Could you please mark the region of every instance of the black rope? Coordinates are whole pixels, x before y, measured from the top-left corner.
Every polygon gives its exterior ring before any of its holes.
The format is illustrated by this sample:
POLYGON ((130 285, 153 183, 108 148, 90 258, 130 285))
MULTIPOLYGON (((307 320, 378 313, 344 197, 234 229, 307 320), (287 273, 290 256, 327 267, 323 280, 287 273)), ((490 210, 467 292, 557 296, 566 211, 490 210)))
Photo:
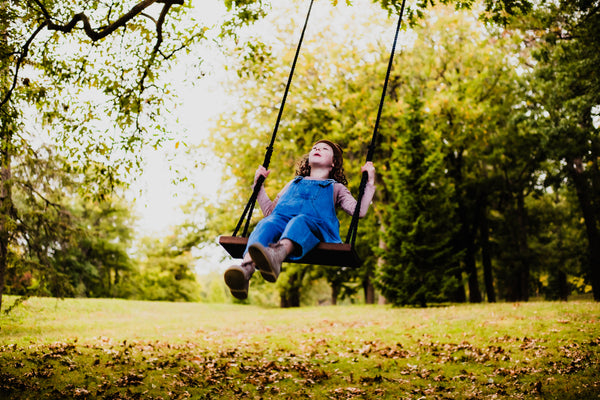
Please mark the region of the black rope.
MULTIPOLYGON (((403 0, 394 39, 390 56, 388 66, 381 97, 371 142, 368 148, 366 162, 372 161, 378 137, 378 132, 379 124, 383 108, 385 96, 391 71, 393 64, 393 58, 403 17, 404 9, 406 0, 403 0)), ((350 243, 354 248, 357 233, 360 209, 368 178, 368 174, 366 171, 362 174, 357 203, 353 215, 346 239, 346 243, 350 243)))
MULTIPOLYGON (((269 146, 266 149, 265 157, 262 165, 266 169, 268 169, 271 160, 278 129, 284 108, 287 97, 291 84, 297 61, 312 8, 314 0, 311 0, 305 20, 294 58, 291 68, 281 104, 269 146)), ((247 218, 242 235, 243 237, 247 236, 253 210, 261 187, 265 180, 265 176, 259 176, 253 190, 253 192, 235 229, 233 236, 236 236, 247 215, 247 218)))

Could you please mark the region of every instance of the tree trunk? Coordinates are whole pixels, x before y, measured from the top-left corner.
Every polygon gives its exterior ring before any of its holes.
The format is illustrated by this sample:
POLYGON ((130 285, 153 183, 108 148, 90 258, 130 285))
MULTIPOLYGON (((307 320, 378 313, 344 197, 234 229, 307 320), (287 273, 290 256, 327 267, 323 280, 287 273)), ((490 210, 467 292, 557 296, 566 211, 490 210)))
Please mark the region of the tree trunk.
POLYGON ((453 292, 450 299, 452 302, 461 303, 465 303, 467 299, 466 294, 465 287, 463 283, 463 269, 461 268, 459 263, 457 263, 451 267, 456 271, 454 275, 456 279, 459 284, 453 292))
POLYGON ((489 238, 489 227, 485 205, 480 210, 479 226, 481 246, 482 266, 483 264, 484 281, 485 289, 488 302, 496 302, 496 297, 493 282, 493 275, 491 257, 489 238))
POLYGON ((363 288, 365 300, 366 305, 367 304, 375 304, 375 290, 372 281, 368 275, 363 282, 363 288))
MULTIPOLYGON (((2 308, 2 297, 4 292, 7 269, 8 257, 8 248, 11 231, 13 208, 11 189, 12 181, 11 170, 12 128, 14 117, 11 112, 10 107, 10 102, 6 102, 0 111, 0 311, 2 308)), ((0 99, 5 96, 10 85, 9 79, 11 75, 8 65, 10 57, 6 57, 0 61, 0 99)), ((11 54, 12 50, 9 47, 6 36, 7 23, 4 17, 0 17, 0 52, 3 54, 11 54)), ((0 7, 4 12, 8 6, 6 1, 0 1, 0 7)))
POLYGON ((567 274, 559 267, 558 269, 550 273, 548 285, 550 290, 550 300, 558 300, 567 301, 570 293, 569 287, 567 279, 567 274))
POLYGON ((464 249, 465 251, 463 260, 464 262, 464 270, 468 276, 469 300, 472 303, 476 303, 481 302, 481 295, 478 282, 478 278, 475 257, 475 238, 473 226, 474 223, 472 219, 468 217, 469 213, 465 204, 463 204, 462 199, 459 199, 458 213, 461 225, 458 242, 460 250, 464 249))
POLYGON ((524 196, 522 192, 519 192, 517 198, 517 219, 518 223, 517 228, 517 236, 519 252, 521 256, 518 262, 518 272, 517 280, 519 296, 518 300, 529 301, 530 266, 531 258, 529 248, 527 242, 527 217, 524 202, 524 196))
POLYGON ((474 237, 470 236, 465 255, 465 269, 468 275, 469 299, 469 303, 480 303, 482 300, 481 293, 479 287, 478 275, 477 270, 475 256, 475 248, 474 237))
MULTIPOLYGON (((375 289, 373 283, 372 276, 377 273, 371 269, 366 279, 368 282, 363 284, 365 300, 365 304, 375 304, 376 298, 375 289)), ((379 222, 379 236, 378 245, 379 249, 381 249, 383 253, 387 251, 387 247, 386 243, 384 239, 386 230, 386 225, 382 221, 383 219, 380 213, 378 213, 377 218, 379 222)), ((379 256, 377 259, 377 269, 381 268, 385 262, 383 256, 379 256)), ((385 298, 381 293, 378 300, 378 304, 385 304, 385 298)))
POLYGON ((12 178, 10 160, 11 160, 10 147, 7 143, 10 142, 10 134, 6 128, 6 120, 3 118, 1 122, 0 133, 0 143, 3 147, 0 151, 0 311, 2 304, 2 297, 4 292, 7 269, 8 257, 8 248, 12 226, 14 222, 12 218, 14 211, 11 192, 11 186, 12 178))
POLYGON ((587 270, 592 286, 593 295, 595 301, 600 301, 600 233, 598 228, 599 220, 599 216, 596 210, 592 199, 593 191, 584 175, 585 173, 581 159, 575 159, 572 164, 575 167, 569 169, 571 180, 574 185, 585 223, 588 242, 588 256, 589 264, 587 270))
POLYGON ((304 273, 301 271, 295 271, 289 275, 288 283, 280 294, 280 306, 283 308, 300 307, 300 302, 301 294, 300 296, 301 283, 303 279, 304 273))
POLYGON ((468 275, 469 299, 469 303, 478 303, 482 302, 482 297, 479 285, 479 281, 476 260, 477 247, 476 242, 477 233, 479 226, 478 218, 481 214, 481 209, 484 208, 484 196, 477 190, 477 199, 474 205, 473 218, 465 218, 465 224, 468 220, 469 227, 466 231, 466 237, 465 268, 468 275))
MULTIPOLYGON (((468 224, 467 213, 467 206, 464 204, 466 196, 460 188, 464 185, 462 172, 463 160, 463 151, 461 150, 454 154, 452 153, 448 154, 447 159, 449 162, 449 174, 452 178, 457 189, 455 200, 458 206, 457 211, 458 220, 460 227, 453 240, 453 246, 456 253, 461 252, 466 249, 468 224)), ((463 272, 469 272, 462 269, 458 263, 452 266, 455 270, 454 275, 459 283, 450 300, 456 302, 462 303, 466 301, 466 294, 463 282, 463 272)))
POLYGON ((6 158, 3 151, 2 154, 2 165, 0 165, 0 311, 2 308, 2 298, 4 291, 6 277, 8 257, 8 247, 10 231, 9 227, 11 219, 10 216, 12 208, 12 201, 10 193, 10 163, 6 163, 6 158))
POLYGON ((338 300, 340 290, 338 285, 332 285, 331 300, 331 304, 333 305, 337 305, 337 298, 338 300))
POLYGON ((286 293, 282 293, 280 296, 280 307, 282 308, 286 308, 299 307, 300 305, 300 295, 298 290, 291 290, 286 293))

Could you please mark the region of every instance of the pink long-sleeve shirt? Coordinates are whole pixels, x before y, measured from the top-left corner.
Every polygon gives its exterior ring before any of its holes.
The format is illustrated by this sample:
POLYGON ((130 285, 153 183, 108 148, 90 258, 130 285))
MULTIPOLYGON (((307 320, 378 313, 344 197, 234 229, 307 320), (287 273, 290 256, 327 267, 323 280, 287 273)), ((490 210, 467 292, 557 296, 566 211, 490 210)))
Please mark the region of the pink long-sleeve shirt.
MULTIPOLYGON (((333 193, 335 207, 336 209, 340 208, 350 215, 353 215, 357 201, 346 186, 336 181, 334 184, 334 195, 333 193)), ((265 217, 271 214, 277 204, 277 202, 293 181, 290 181, 278 194, 273 201, 270 199, 263 186, 262 185, 258 195, 257 200, 262 211, 265 217)), ((365 216, 374 196, 375 190, 375 185, 367 183, 363 196, 359 216, 361 218, 365 216)))

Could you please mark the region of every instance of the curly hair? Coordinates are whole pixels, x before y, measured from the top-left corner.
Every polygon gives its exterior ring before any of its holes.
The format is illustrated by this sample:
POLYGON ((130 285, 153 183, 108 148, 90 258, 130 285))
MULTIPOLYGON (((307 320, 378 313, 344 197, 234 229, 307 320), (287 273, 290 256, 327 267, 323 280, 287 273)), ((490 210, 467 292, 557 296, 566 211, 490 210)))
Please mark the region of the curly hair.
MULTIPOLYGON (((324 140, 315 143, 319 143, 321 142, 326 143, 331 146, 334 150, 334 165, 329 174, 329 178, 334 180, 345 185, 348 183, 345 174, 343 166, 343 162, 342 151, 338 145, 328 141, 324 140), (334 148, 335 145, 338 148, 334 148)), ((296 174, 298 176, 304 176, 302 177, 310 176, 311 170, 309 163, 309 154, 305 154, 299 161, 297 165, 296 174)))

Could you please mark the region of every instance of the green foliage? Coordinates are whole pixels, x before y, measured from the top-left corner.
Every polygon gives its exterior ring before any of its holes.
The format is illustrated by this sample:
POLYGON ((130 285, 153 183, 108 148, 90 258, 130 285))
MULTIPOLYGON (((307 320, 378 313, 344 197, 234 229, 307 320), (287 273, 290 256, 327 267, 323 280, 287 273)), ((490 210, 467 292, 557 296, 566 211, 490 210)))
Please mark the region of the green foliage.
POLYGON ((115 296, 126 297, 131 295, 134 272, 132 263, 127 253, 132 241, 132 218, 127 207, 115 196, 99 201, 79 197, 78 185, 82 178, 75 174, 67 174, 68 164, 48 148, 34 153, 27 153, 18 158, 19 162, 14 170, 14 195, 15 207, 19 210, 14 231, 14 243, 10 248, 11 253, 7 273, 7 293, 26 295, 34 293, 62 297, 80 296, 101 297, 115 296))
MULTIPOLYGON (((358 271, 342 274, 329 269, 306 275, 294 266, 289 274, 301 274, 292 282, 310 285, 312 275, 326 277, 334 291, 347 289, 350 296, 361 283, 366 289, 379 270, 379 289, 395 304, 421 304, 449 300, 478 302, 485 298, 479 286, 483 283, 488 301, 496 300, 496 288, 501 299, 527 300, 531 294, 551 293, 550 285, 570 280, 570 275, 589 275, 579 267, 587 262, 582 256, 574 259, 576 266, 566 268, 548 260, 566 260, 580 247, 579 242, 564 246, 546 246, 547 228, 539 219, 552 218, 537 214, 537 208, 553 197, 543 184, 564 182, 555 174, 563 167, 548 155, 570 148, 549 139, 556 137, 572 138, 546 126, 546 119, 553 116, 536 99, 536 93, 547 93, 536 76, 526 74, 530 54, 522 48, 523 34, 513 30, 486 31, 475 16, 438 7, 414 29, 414 41, 397 53, 382 118, 375 159, 379 177, 376 198, 368 219, 362 223, 358 250, 366 265, 358 271), (551 257, 540 256, 540 251, 553 252, 551 257)), ((316 45, 309 36, 301 54, 279 130, 267 191, 273 197, 288 179, 278 172, 292 170, 295 160, 311 142, 325 135, 345 147, 346 171, 357 171, 370 136, 388 55, 384 48, 360 44, 353 39, 354 29, 343 43, 355 43, 357 51, 338 46, 334 34, 320 28, 316 45)), ((285 54, 270 53, 270 65, 254 64, 245 67, 244 80, 231 85, 241 103, 220 121, 212 144, 214 151, 227 161, 226 176, 235 177, 236 193, 247 192, 263 153, 262 143, 267 144, 281 94, 291 57, 291 49, 285 54)), ((528 9, 525 3, 495 2, 505 16, 528 9)), ((583 226, 566 219, 557 211, 553 218, 580 233, 583 226)), ((595 149, 585 165, 591 177, 595 169, 595 149)), ((225 211, 239 215, 241 204, 225 211)), ((357 181, 350 176, 350 190, 356 190, 357 181)), ((342 234, 347 222, 342 215, 342 234)), ((551 93, 569 93, 556 88, 551 93)), ((588 143, 583 135, 577 143, 588 143)), ((582 68, 582 74, 595 74, 582 68)), ((589 187, 582 192, 593 194, 589 187)))
POLYGON ((150 300, 173 301, 196 301, 200 299, 200 289, 193 268, 195 260, 191 252, 191 246, 185 235, 174 234, 160 239, 147 238, 142 241, 140 252, 144 257, 140 260, 140 271, 142 282, 143 293, 139 298, 150 300))
POLYGON ((583 268, 586 264, 586 250, 587 246, 582 218, 574 200, 574 195, 565 188, 553 196, 533 196, 528 199, 528 209, 531 210, 529 217, 530 224, 536 234, 531 236, 530 245, 536 258, 534 275, 540 277, 534 281, 545 283, 542 287, 532 288, 538 295, 543 295, 546 299, 555 300, 566 300, 571 293, 585 294, 585 287, 579 287, 568 281, 568 277, 585 276, 583 268))
POLYGON ((600 299, 600 201, 600 188, 598 184, 600 177, 600 129, 594 121, 594 108, 600 104, 600 78, 596 66, 600 60, 600 13, 595 5, 589 2, 576 2, 563 1, 540 9, 528 19, 520 22, 523 29, 535 29, 533 56, 537 63, 533 76, 533 95, 531 99, 531 115, 537 122, 538 128, 545 138, 544 149, 551 167, 547 185, 555 185, 565 180, 574 188, 584 221, 588 245, 585 271, 588 281, 592 283, 595 300, 600 299))
POLYGON ((193 269, 195 260, 190 251, 204 238, 194 221, 178 226, 174 234, 163 239, 146 239, 146 246, 140 250, 145 258, 140 261, 138 256, 132 259, 134 218, 130 214, 131 206, 116 196, 106 196, 101 200, 80 197, 77 184, 85 179, 74 173, 68 173, 68 163, 48 149, 34 154, 26 154, 19 158, 18 168, 14 168, 15 188, 14 194, 15 204, 19 211, 15 233, 15 244, 11 245, 7 276, 6 293, 29 296, 34 294, 59 297, 112 297, 180 301, 195 301, 199 299, 199 289, 193 269))
POLYGON ((389 200, 385 212, 386 227, 385 238, 386 251, 382 253, 385 264, 379 269, 378 286, 387 300, 397 305, 414 304, 425 306, 429 303, 451 300, 451 295, 462 282, 456 280, 457 273, 456 269, 461 253, 455 253, 453 241, 458 229, 452 182, 445 175, 445 169, 441 144, 436 136, 423 130, 422 109, 423 103, 416 98, 408 100, 409 107, 404 114, 405 120, 397 125, 396 131, 403 133, 397 140, 396 147, 389 161, 392 169, 384 177, 386 188, 389 192, 389 200))
MULTIPOLYGON (((13 282, 22 281, 18 290, 25 291, 27 285, 43 293, 57 295, 140 296, 136 279, 124 279, 126 275, 133 277, 135 272, 126 253, 130 237, 102 224, 114 222, 121 228, 127 216, 119 215, 124 209, 90 211, 90 198, 96 200, 101 208, 108 203, 111 208, 115 192, 140 172, 143 150, 149 147, 157 149, 175 134, 168 126, 169 113, 177 95, 171 90, 180 77, 173 74, 178 54, 195 52, 197 45, 207 42, 208 28, 191 17, 192 2, 179 0, 106 2, 97 0, 60 2, 49 0, 21 2, 0 0, 0 173, 0 301, 9 260, 13 282), (37 152, 41 143, 52 143, 65 160, 63 177, 77 176, 77 181, 68 188, 77 189, 79 197, 70 198, 75 204, 65 204, 58 197, 60 188, 54 180, 49 191, 35 192, 37 188, 56 178, 37 172, 33 182, 25 175, 19 175, 18 197, 13 203, 11 170, 16 159, 20 161, 24 154, 37 152), (40 270, 45 267, 44 280, 19 275, 28 273, 30 264, 40 270), (21 250, 23 237, 27 237, 28 255, 21 250), (77 218, 86 219, 90 226, 77 226, 77 218), (40 222, 46 230, 34 231, 40 222), (21 232, 13 236, 17 223, 21 232)), ((243 25, 265 15, 260 6, 256 13, 236 12, 224 26, 231 27, 218 41, 223 41, 243 25)), ((252 1, 235 3, 245 10, 252 8, 252 1)), ((189 288, 179 297, 192 298, 193 289, 189 288)), ((176 263, 187 265, 188 259, 176 263)), ((17 290, 15 284, 11 283, 11 290, 17 290)))
POLYGON ((163 49, 164 59, 154 61, 151 44, 151 33, 140 26, 132 29, 130 40, 124 41, 118 36, 109 41, 105 40, 102 47, 92 45, 83 59, 79 53, 73 60, 59 60, 74 69, 83 69, 83 79, 77 81, 77 96, 69 95, 73 90, 65 75, 72 76, 71 70, 50 75, 56 77, 52 85, 60 90, 54 94, 55 102, 48 104, 49 108, 41 110, 48 128, 60 133, 59 142, 72 158, 83 162, 80 168, 95 171, 101 183, 94 189, 111 188, 111 183, 126 173, 130 173, 140 168, 139 150, 146 146, 160 147, 173 133, 165 130, 167 114, 166 107, 173 99, 169 84, 163 80, 158 80, 159 72, 166 74, 170 71, 174 58, 165 58, 177 48, 185 48, 203 37, 199 27, 186 28, 196 32, 189 38, 185 32, 186 25, 176 27, 180 17, 172 21, 169 31, 179 31, 184 33, 163 49), (96 169, 88 160, 90 154, 109 168, 96 169), (114 125, 107 129, 102 121, 108 117, 114 125), (82 96, 91 99, 82 103, 82 96), (63 108, 58 115, 54 110, 63 108))
POLYGON ((216 277, 215 277, 209 281, 210 283, 208 290, 207 296, 206 297, 206 301, 210 303, 227 303, 227 288, 224 284, 221 274, 220 274, 216 277))
POLYGON ((151 145, 158 146, 168 137, 162 108, 172 100, 163 76, 174 66, 176 54, 203 39, 206 30, 185 17, 190 6, 176 6, 181 1, 143 2, 130 1, 111 4, 101 1, 81 1, 59 2, 50 0, 31 2, 2 1, 1 8, 0 69, 2 78, 0 84, 0 301, 10 260, 12 270, 16 264, 25 273, 32 268, 43 271, 44 281, 34 277, 40 285, 32 285, 40 292, 56 295, 101 295, 131 293, 135 288, 116 288, 121 272, 131 269, 124 248, 128 243, 113 243, 122 236, 86 237, 94 230, 77 226, 72 217, 93 218, 76 214, 88 210, 89 198, 110 202, 114 192, 119 189, 126 176, 139 170, 142 148, 151 145), (66 160, 62 177, 77 176, 77 181, 68 190, 76 189, 85 204, 78 210, 78 205, 65 203, 60 195, 61 181, 38 170, 32 175, 22 174, 14 181, 11 174, 21 166, 13 164, 38 151, 41 143, 54 144, 66 160), (110 261, 101 267, 97 260, 110 261), (12 188, 16 181, 21 187, 12 188))
POLYGON ((44 10, 29 3, 14 4, 16 17, 7 28, 8 42, 19 48, 25 38, 45 21, 46 27, 31 43, 32 47, 28 53, 18 53, 28 67, 21 70, 10 101, 16 108, 28 103, 35 105, 39 122, 64 153, 68 155, 73 167, 93 178, 82 185, 82 189, 105 193, 110 191, 126 173, 140 166, 139 150, 146 145, 157 146, 171 134, 165 130, 164 106, 174 100, 162 76, 170 71, 175 61, 175 54, 190 47, 204 38, 205 29, 186 19, 189 5, 171 7, 165 19, 159 27, 158 7, 150 8, 142 15, 136 15, 125 23, 120 34, 111 34, 98 41, 77 28, 69 32, 62 32, 53 26, 58 21, 68 21, 79 11, 87 14, 93 27, 108 27, 128 11, 133 2, 121 2, 117 6, 95 1, 62 3, 42 2, 44 10), (160 27, 160 35, 155 34, 160 27))
MULTIPOLYGON (((477 241, 476 235, 491 206, 490 199, 504 197, 507 186, 502 180, 507 175, 523 174, 523 165, 527 166, 523 184, 534 180, 531 176, 535 170, 530 164, 531 154, 538 144, 534 135, 514 136, 514 121, 506 118, 519 106, 520 81, 505 62, 512 42, 489 37, 475 19, 465 14, 456 14, 442 8, 436 9, 435 17, 422 21, 421 27, 415 28, 416 41, 406 50, 396 56, 382 126, 378 157, 385 161, 383 193, 380 198, 395 215, 405 215, 406 221, 432 221, 431 231, 419 240, 434 243, 447 252, 442 273, 432 297, 438 296, 442 287, 445 292, 441 297, 464 302, 463 278, 468 278, 470 301, 480 301, 475 254, 477 247, 486 243, 477 241), (445 224, 454 229, 434 229, 435 224, 445 224), (507 144, 517 140, 521 152, 507 144), (439 196, 436 204, 425 188, 439 196), (422 180, 421 186, 414 185, 418 178, 422 180), (509 160, 505 154, 517 153, 509 160)), ((393 235, 413 231, 396 220, 383 217, 384 228, 393 235)), ((403 246, 410 250, 412 241, 406 243, 390 238, 382 254, 393 254, 403 246)), ((422 286, 415 282, 422 274, 409 273, 406 278, 416 286, 402 294, 410 298, 422 286)), ((417 271, 427 271, 426 262, 419 262, 412 267, 417 271)), ((374 79, 366 75, 362 84, 374 79)), ((382 290, 399 290, 383 286, 382 290)))

